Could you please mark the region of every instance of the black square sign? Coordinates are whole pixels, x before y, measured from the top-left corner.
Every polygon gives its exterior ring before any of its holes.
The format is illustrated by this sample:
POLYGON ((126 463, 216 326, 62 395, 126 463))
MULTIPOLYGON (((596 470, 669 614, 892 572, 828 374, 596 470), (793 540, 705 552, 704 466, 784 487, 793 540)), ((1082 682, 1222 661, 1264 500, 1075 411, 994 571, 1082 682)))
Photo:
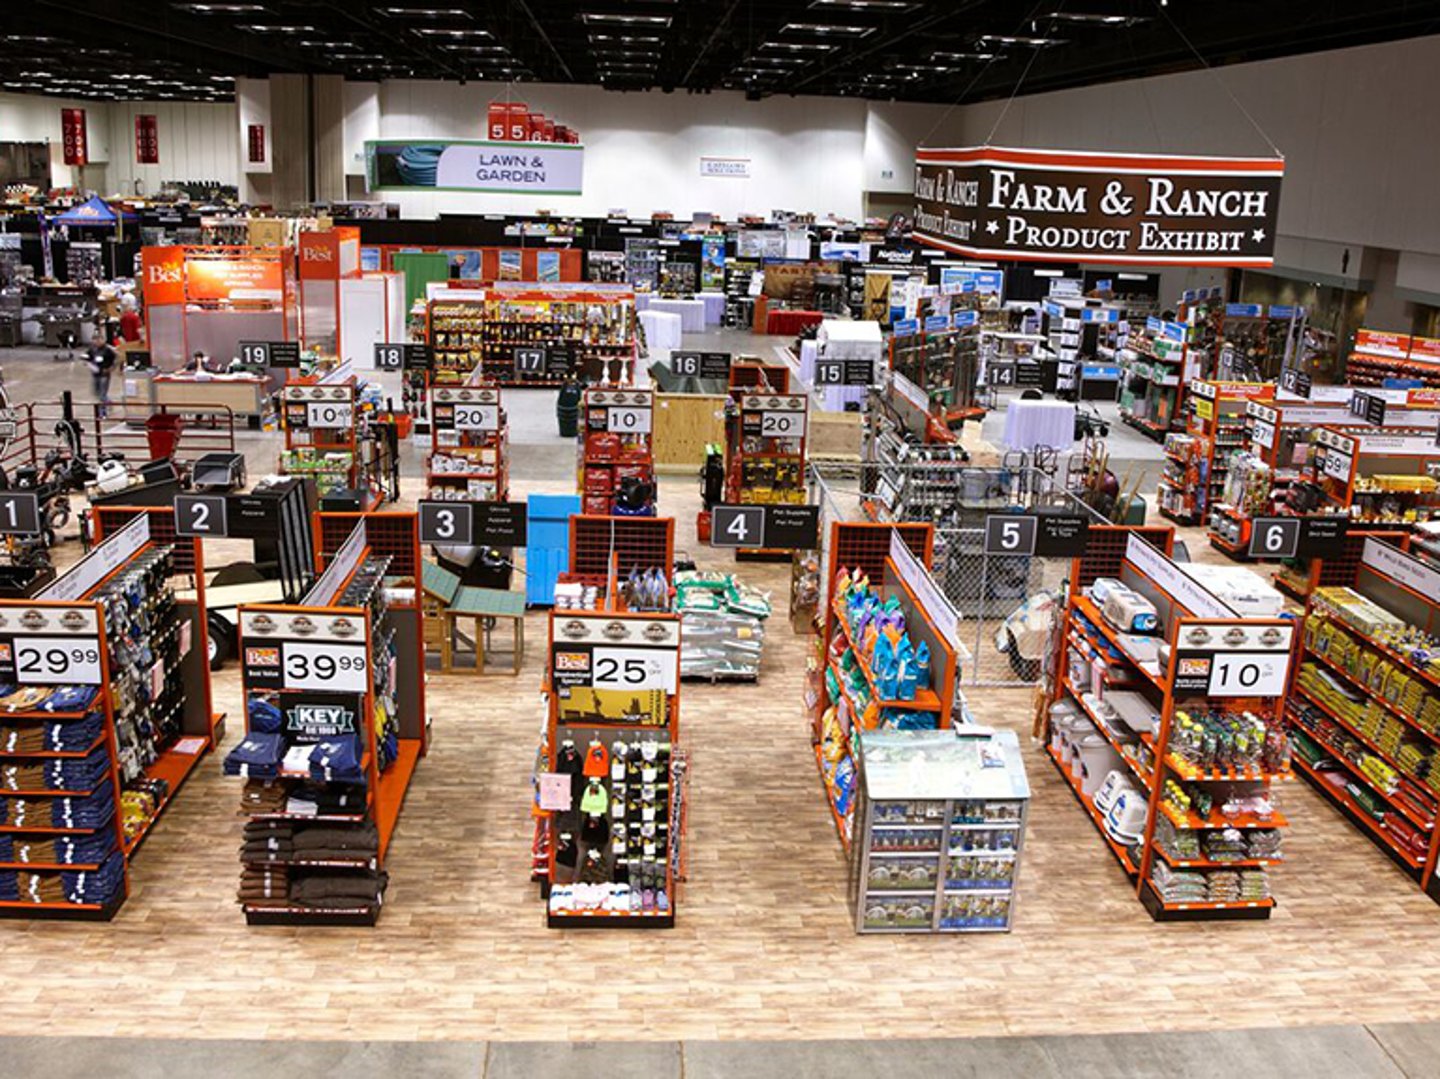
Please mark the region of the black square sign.
POLYGON ((764 547, 771 549, 802 550, 815 550, 818 546, 819 522, 819 507, 815 505, 787 504, 775 504, 766 507, 765 536, 764 547))
POLYGON ((242 363, 258 366, 292 368, 300 366, 300 344, 294 341, 240 341, 239 346, 239 354, 242 363))
POLYGON ((178 536, 207 537, 224 537, 228 535, 228 499, 224 494, 206 495, 196 495, 184 494, 176 496, 174 501, 175 531, 178 536))
POLYGON ((7 490, 0 492, 0 534, 35 535, 40 533, 40 513, 37 492, 7 490))
POLYGON ((458 501, 420 501, 418 505, 418 523, 419 539, 422 544, 449 546, 472 546, 473 518, 470 503, 458 501))
POLYGON ((1298 554, 1302 519, 1293 517, 1277 517, 1273 518, 1255 518, 1252 522, 1248 556, 1259 559, 1281 559, 1294 558, 1298 554))
POLYGON ((374 368, 383 371, 396 371, 403 370, 405 366, 405 345, 396 343, 375 343, 374 348, 374 368))
POLYGON ((1037 521, 1034 516, 1006 514, 1002 515, 988 515, 985 520, 983 553, 987 555, 1033 555, 1036 549, 1037 521))
POLYGON ((1386 401, 1380 396, 1360 391, 1353 393, 1349 405, 1349 411, 1352 416, 1375 426, 1384 426, 1386 410, 1386 401))
POLYGON ((1010 387, 1017 384, 1017 366, 1013 363, 993 363, 988 366, 989 384, 994 387, 1010 387))
POLYGON ((765 521, 765 506, 735 506, 715 505, 711 512, 711 545, 717 547, 741 547, 760 548, 766 546, 764 541, 765 521))
POLYGON ((546 350, 542 347, 527 346, 514 348, 514 368, 516 376, 537 378, 542 377, 546 374, 546 350))
POLYGON ((870 386, 874 379, 874 362, 868 359, 821 359, 815 361, 815 385, 870 386))
POLYGON ((701 378, 704 353, 696 351, 673 350, 670 354, 670 366, 673 373, 678 377, 686 377, 701 378))
POLYGON ((1037 517, 1038 526, 1034 553, 1043 557, 1079 558, 1084 555, 1088 539, 1089 519, 1084 515, 1040 513, 1037 517))

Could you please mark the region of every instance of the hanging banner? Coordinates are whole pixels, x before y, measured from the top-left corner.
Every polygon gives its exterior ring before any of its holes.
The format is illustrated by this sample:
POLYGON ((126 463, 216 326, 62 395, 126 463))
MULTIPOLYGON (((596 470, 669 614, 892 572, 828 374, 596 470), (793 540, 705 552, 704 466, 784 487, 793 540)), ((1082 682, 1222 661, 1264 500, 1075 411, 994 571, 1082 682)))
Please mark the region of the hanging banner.
POLYGON ((422 188, 500 193, 580 195, 582 191, 584 146, 528 143, 522 146, 507 142, 440 140, 436 141, 366 141, 367 180, 370 191, 422 188))
POLYGON ((63 150, 63 164, 73 166, 83 166, 88 164, 88 148, 86 124, 86 109, 66 108, 61 110, 63 150))
POLYGON ((137 114, 135 118, 135 133, 136 163, 141 164, 159 164, 158 127, 157 115, 151 114, 137 114))
POLYGON ((262 164, 266 162, 266 149, 265 128, 263 124, 248 124, 247 129, 247 162, 253 164, 262 164))
POLYGON ((914 188, 915 202, 914 239, 933 246, 977 257, 1135 264, 1265 267, 1272 265, 1284 159, 1193 157, 978 147, 980 148, 917 150, 914 188))

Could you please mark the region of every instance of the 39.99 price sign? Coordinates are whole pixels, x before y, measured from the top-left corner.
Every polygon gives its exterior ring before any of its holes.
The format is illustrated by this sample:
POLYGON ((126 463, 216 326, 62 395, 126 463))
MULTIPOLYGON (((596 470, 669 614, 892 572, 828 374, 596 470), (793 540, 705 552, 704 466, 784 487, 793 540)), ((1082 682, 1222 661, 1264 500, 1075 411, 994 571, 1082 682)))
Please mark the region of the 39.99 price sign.
POLYGON ((368 686, 369 673, 366 646, 357 644, 344 644, 316 641, 283 641, 282 646, 283 686, 288 689, 364 693, 368 686))

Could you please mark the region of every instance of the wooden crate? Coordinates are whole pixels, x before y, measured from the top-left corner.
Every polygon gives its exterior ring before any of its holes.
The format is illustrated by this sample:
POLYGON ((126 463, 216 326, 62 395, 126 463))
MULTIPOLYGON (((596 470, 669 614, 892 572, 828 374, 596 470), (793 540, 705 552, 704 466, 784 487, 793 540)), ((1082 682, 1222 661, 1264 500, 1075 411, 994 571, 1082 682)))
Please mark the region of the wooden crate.
POLYGON ((723 443, 725 438, 723 411, 727 397, 723 395, 674 394, 656 394, 653 440, 655 467, 658 473, 697 473, 705 461, 705 446, 709 443, 723 443))

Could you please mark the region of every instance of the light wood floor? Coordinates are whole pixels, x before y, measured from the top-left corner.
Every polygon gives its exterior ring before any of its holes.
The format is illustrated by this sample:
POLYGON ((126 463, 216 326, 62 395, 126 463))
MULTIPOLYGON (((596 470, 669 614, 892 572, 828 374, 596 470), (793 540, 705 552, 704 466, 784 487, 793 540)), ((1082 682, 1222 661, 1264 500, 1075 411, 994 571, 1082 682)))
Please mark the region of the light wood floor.
MULTIPOLYGON (((779 616, 773 620, 761 686, 685 686, 682 734, 693 755, 689 880, 674 931, 660 932, 550 932, 528 873, 530 770, 542 714, 538 683, 545 616, 533 613, 527 630, 532 652, 519 679, 431 679, 434 746, 418 770, 389 858, 392 882, 381 924, 373 930, 247 928, 233 901, 241 821, 233 815, 238 781, 222 778, 217 755, 185 789, 135 862, 135 894, 109 925, 0 922, 0 1011, 9 1033, 341 1039, 871 1038, 1214 1028, 1440 1018, 1440 910, 1306 786, 1288 783, 1280 801, 1292 821, 1287 864, 1273 873, 1279 908, 1269 923, 1154 925, 1046 758, 1023 735, 1035 796, 1013 934, 969 937, 860 937, 853 934, 844 898, 845 868, 816 774, 800 701, 805 648, 779 616)), ((977 719, 1029 731, 1029 692, 973 691, 977 719)), ((662 503, 678 520, 679 546, 710 556, 693 542, 694 482, 668 481, 662 503)), ((771 588, 783 611, 789 569, 746 565, 744 579, 771 588)), ((217 681, 217 707, 239 714, 238 678, 232 669, 217 681)))

